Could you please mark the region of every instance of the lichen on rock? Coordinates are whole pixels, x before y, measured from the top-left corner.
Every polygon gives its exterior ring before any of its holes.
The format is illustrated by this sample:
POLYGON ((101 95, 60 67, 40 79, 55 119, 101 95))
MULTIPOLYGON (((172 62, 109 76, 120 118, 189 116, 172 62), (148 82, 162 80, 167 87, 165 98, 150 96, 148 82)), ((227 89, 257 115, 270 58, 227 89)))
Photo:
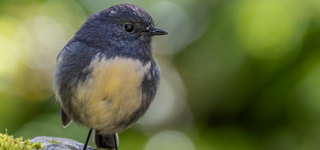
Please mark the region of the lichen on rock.
MULTIPOLYGON (((35 143, 39 142, 44 146, 46 147, 45 150, 82 150, 84 146, 84 144, 70 139, 65 138, 53 137, 41 136, 39 136, 32 139, 30 140, 35 143)), ((95 149, 89 146, 88 145, 87 150, 93 150, 95 149)))

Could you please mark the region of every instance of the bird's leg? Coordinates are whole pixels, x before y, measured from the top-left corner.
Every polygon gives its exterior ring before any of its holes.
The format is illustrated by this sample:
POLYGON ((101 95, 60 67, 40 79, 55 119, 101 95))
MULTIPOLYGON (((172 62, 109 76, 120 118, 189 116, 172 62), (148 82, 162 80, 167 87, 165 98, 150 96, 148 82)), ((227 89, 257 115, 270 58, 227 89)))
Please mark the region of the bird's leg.
POLYGON ((89 133, 84 146, 83 150, 86 150, 88 144, 88 140, 89 141, 92 130, 91 128, 89 132, 89 133))
POLYGON ((117 143, 116 134, 114 134, 114 138, 115 146, 115 150, 119 150, 118 149, 117 143))

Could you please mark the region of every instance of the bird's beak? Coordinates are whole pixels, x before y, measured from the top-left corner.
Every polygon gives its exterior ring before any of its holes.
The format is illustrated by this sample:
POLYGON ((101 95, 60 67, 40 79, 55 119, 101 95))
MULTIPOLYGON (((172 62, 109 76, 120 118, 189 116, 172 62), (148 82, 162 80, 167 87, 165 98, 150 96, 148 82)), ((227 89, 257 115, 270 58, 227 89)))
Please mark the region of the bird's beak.
POLYGON ((157 35, 165 35, 169 33, 165 30, 160 28, 154 27, 152 28, 147 32, 152 36, 157 35))

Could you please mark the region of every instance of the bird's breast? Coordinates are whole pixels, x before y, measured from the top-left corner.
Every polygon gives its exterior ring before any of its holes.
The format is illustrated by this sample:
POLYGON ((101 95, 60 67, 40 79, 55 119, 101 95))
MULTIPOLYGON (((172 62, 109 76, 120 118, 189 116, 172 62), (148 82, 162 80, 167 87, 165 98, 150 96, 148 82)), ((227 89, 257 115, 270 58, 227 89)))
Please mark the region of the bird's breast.
POLYGON ((81 108, 78 114, 73 114, 80 120, 74 120, 80 123, 91 128, 99 129, 106 128, 113 128, 118 124, 129 117, 130 115, 140 107, 143 98, 143 94, 141 88, 141 84, 144 78, 145 74, 147 74, 150 68, 150 63, 142 64, 139 60, 127 58, 118 57, 107 59, 109 58, 101 58, 101 56, 96 56, 91 62, 89 67, 85 69, 90 69, 91 73, 84 82, 79 83, 74 98, 72 101, 73 108, 81 108))

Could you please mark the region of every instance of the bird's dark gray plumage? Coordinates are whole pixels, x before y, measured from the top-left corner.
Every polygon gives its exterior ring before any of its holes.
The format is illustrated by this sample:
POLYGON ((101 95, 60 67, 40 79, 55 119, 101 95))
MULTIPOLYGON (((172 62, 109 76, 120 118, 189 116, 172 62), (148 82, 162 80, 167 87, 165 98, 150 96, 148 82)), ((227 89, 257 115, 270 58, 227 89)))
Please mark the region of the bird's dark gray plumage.
POLYGON ((82 26, 76 34, 61 51, 58 56, 58 64, 55 71, 55 78, 54 83, 58 100, 61 102, 61 114, 63 126, 68 126, 72 120, 81 125, 95 130, 95 143, 98 148, 114 148, 114 140, 111 138, 118 132, 127 128, 137 121, 146 111, 154 98, 159 85, 160 73, 157 63, 152 54, 152 36, 168 34, 165 30, 155 27, 152 17, 143 9, 136 5, 130 4, 119 4, 92 15, 82 26))

